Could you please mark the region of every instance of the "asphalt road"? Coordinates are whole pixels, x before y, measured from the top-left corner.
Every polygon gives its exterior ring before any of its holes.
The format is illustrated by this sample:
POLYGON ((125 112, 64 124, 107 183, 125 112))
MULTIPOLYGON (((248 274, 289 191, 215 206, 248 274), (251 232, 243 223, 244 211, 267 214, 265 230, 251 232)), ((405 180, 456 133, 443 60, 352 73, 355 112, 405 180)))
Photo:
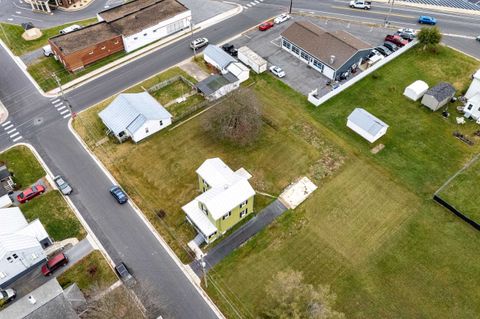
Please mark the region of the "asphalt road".
MULTIPOLYGON (((40 95, 4 50, 0 49, 0 99, 11 113, 8 119, 15 127, 23 138, 18 141, 31 143, 39 152, 54 173, 66 176, 76 191, 71 197, 80 212, 115 262, 124 260, 140 282, 149 285, 154 292, 168 317, 181 318, 215 318, 214 313, 130 206, 119 206, 107 192, 111 183, 66 127, 68 122, 55 109, 50 100, 40 95)), ((191 56, 192 52, 188 47, 189 38, 175 43, 116 70, 68 93, 68 97, 76 113, 142 80, 191 56)), ((289 0, 265 0, 234 17, 202 31, 194 36, 206 36, 214 43, 225 40, 271 16, 286 10, 289 0)), ((375 14, 376 10, 384 12, 384 8, 372 9, 372 12, 344 10, 336 1, 319 1, 295 0, 295 8, 324 14, 358 20, 382 22, 384 13, 375 14)), ((446 32, 453 34, 473 35, 480 26, 472 24, 473 18, 460 16, 454 17, 437 15, 440 27, 446 32)), ((411 10, 395 9, 398 14, 392 22, 412 26, 419 13, 411 10)), ((12 145, 12 139, 0 126, 0 150, 12 145)), ((247 1, 238 1, 246 5, 247 1)), ((463 38, 453 37, 458 40, 463 38)))

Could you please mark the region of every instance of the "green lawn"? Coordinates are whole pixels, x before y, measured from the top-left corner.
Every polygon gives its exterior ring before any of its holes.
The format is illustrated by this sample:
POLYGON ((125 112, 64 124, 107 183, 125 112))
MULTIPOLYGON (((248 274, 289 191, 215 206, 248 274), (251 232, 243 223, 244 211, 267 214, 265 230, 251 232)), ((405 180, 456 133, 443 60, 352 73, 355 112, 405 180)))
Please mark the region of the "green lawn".
POLYGON ((84 20, 78 21, 46 29, 42 29, 42 36, 38 39, 30 41, 27 41, 22 38, 22 34, 24 33, 24 29, 19 25, 4 23, 0 23, 0 38, 9 48, 15 55, 20 56, 24 54, 42 47, 48 43, 48 39, 56 35, 58 35, 60 30, 66 27, 71 25, 76 24, 83 26, 89 25, 98 21, 96 18, 91 18, 84 20))
POLYGON ((17 184, 17 188, 20 189, 27 187, 34 183, 41 178, 46 175, 46 174, 40 164, 30 150, 30 149, 24 146, 17 146, 6 151, 0 154, 0 162, 4 162, 7 166, 8 170, 13 173, 14 182, 17 184))
POLYGON ((479 206, 480 190, 479 184, 480 178, 480 161, 478 160, 469 167, 458 175, 440 192, 439 196, 448 202, 471 219, 480 224, 480 204, 479 206))
POLYGON ((27 70, 33 78, 45 92, 50 91, 58 86, 52 76, 53 73, 57 74, 62 84, 68 83, 69 82, 108 64, 115 60, 125 56, 126 52, 118 52, 87 66, 81 71, 73 73, 68 72, 60 62, 51 57, 42 57, 36 60, 27 66, 27 70))
POLYGON ((100 251, 95 250, 67 270, 57 278, 61 286, 64 288, 74 283, 76 283, 81 290, 88 295, 89 292, 93 289, 102 291, 110 286, 118 280, 118 279, 100 251))
POLYGON ((58 241, 68 238, 74 237, 80 240, 86 236, 86 233, 79 221, 62 196, 59 191, 50 191, 26 203, 21 205, 21 209, 25 216, 29 221, 39 218, 48 233, 53 240, 58 241))
POLYGON ((434 191, 443 184, 445 180, 466 163, 472 156, 480 151, 479 142, 473 147, 467 145, 455 138, 452 134, 456 129, 470 136, 479 128, 473 121, 464 126, 455 125, 455 116, 460 116, 452 106, 450 107, 451 117, 447 120, 441 116, 441 111, 433 112, 418 102, 412 102, 403 96, 404 88, 419 78, 432 86, 442 81, 451 82, 459 92, 465 92, 471 81, 470 75, 480 67, 479 62, 450 49, 442 47, 437 55, 415 48, 395 60, 360 82, 343 94, 339 95, 317 108, 310 108, 312 116, 351 144, 354 150, 373 159, 418 193, 430 199, 434 191), (362 107, 385 122, 390 125, 387 135, 378 142, 387 145, 377 156, 370 153, 371 145, 355 133, 346 127, 346 119, 355 107, 362 107))
MULTIPOLYGON (((194 230, 187 222, 181 208, 198 194, 195 171, 205 159, 218 156, 234 169, 244 167, 253 175, 252 182, 255 189, 277 195, 291 182, 298 177, 311 174, 316 182, 320 182, 323 177, 332 173, 343 162, 343 155, 324 138, 322 132, 318 129, 320 125, 311 119, 306 111, 298 107, 291 98, 283 93, 283 87, 270 86, 270 81, 276 81, 267 75, 259 76, 252 88, 262 101, 264 123, 261 138, 251 146, 240 148, 214 141, 209 134, 204 133, 202 115, 171 131, 165 130, 136 145, 129 142, 119 145, 111 141, 96 147, 96 143, 104 137, 104 128, 97 116, 98 111, 107 104, 102 104, 79 114, 74 126, 87 143, 118 180, 137 204, 180 256, 187 261, 181 247, 194 237, 194 230), (154 213, 161 209, 166 211, 166 216, 161 221, 154 213)), ((214 107, 228 107, 228 100, 214 107)), ((268 199, 259 198, 260 202, 267 203, 268 199)))

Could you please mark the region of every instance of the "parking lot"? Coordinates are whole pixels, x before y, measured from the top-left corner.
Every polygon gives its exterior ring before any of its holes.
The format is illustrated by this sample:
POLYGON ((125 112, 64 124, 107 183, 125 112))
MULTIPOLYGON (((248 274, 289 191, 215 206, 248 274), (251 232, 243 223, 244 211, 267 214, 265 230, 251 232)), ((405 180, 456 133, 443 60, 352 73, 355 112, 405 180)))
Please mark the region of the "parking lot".
MULTIPOLYGON (((281 67, 285 71, 286 75, 282 80, 290 86, 302 93, 306 95, 314 89, 319 89, 320 96, 331 90, 327 84, 329 79, 320 73, 287 52, 281 49, 280 42, 280 34, 294 21, 308 21, 313 23, 328 31, 344 30, 370 44, 374 47, 382 44, 386 34, 391 34, 395 32, 395 29, 382 28, 361 24, 348 23, 344 21, 334 20, 329 20, 322 18, 300 16, 294 15, 291 19, 266 31, 259 31, 257 28, 244 33, 242 36, 231 41, 237 48, 246 45, 258 54, 268 61, 269 65, 276 65, 281 67)), ((358 71, 357 73, 350 76, 351 77, 362 72, 358 71)))

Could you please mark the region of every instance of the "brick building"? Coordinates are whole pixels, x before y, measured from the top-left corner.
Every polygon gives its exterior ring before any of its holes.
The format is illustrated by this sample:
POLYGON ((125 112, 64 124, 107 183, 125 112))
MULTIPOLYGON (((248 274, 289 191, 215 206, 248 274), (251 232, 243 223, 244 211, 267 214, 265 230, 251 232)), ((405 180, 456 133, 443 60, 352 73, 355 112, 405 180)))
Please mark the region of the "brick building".
POLYGON ((49 42, 56 57, 65 67, 68 71, 72 72, 82 69, 87 65, 113 54, 124 50, 122 36, 115 31, 107 22, 100 22, 69 33, 50 38, 49 42))

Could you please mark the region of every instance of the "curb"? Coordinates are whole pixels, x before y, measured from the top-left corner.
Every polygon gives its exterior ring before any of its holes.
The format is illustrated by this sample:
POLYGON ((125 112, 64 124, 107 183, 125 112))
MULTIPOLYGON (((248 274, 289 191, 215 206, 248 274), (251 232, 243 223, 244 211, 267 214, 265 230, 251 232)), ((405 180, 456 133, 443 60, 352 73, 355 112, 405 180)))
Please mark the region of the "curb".
POLYGON ((2 124, 7 120, 9 116, 9 112, 8 110, 2 102, 0 100, 0 124, 2 124))
MULTIPOLYGON (((83 218, 78 210, 71 200, 65 195, 61 194, 80 222, 86 231, 88 235, 86 237, 89 242, 95 242, 92 246, 93 248, 97 248, 102 254, 107 261, 114 272, 114 265, 113 261, 101 243, 90 228, 86 222, 83 218)), ((1 151, 4 152, 14 147, 20 146, 24 146, 28 148, 32 153, 40 164, 47 174, 46 177, 48 181, 52 186, 52 188, 58 190, 53 180, 53 174, 49 168, 33 146, 28 143, 17 143, 1 151)))
MULTIPOLYGON (((199 281, 198 276, 192 277, 192 272, 188 271, 183 263, 182 263, 157 231, 134 202, 130 199, 127 203, 131 206, 138 216, 144 223, 150 231, 174 261, 185 276, 193 285, 198 292, 216 315, 220 318, 224 319, 225 317, 198 283, 199 281)), ((67 124, 70 131, 85 150, 113 184, 119 185, 119 184, 103 164, 88 147, 73 128, 71 117, 67 124)))

